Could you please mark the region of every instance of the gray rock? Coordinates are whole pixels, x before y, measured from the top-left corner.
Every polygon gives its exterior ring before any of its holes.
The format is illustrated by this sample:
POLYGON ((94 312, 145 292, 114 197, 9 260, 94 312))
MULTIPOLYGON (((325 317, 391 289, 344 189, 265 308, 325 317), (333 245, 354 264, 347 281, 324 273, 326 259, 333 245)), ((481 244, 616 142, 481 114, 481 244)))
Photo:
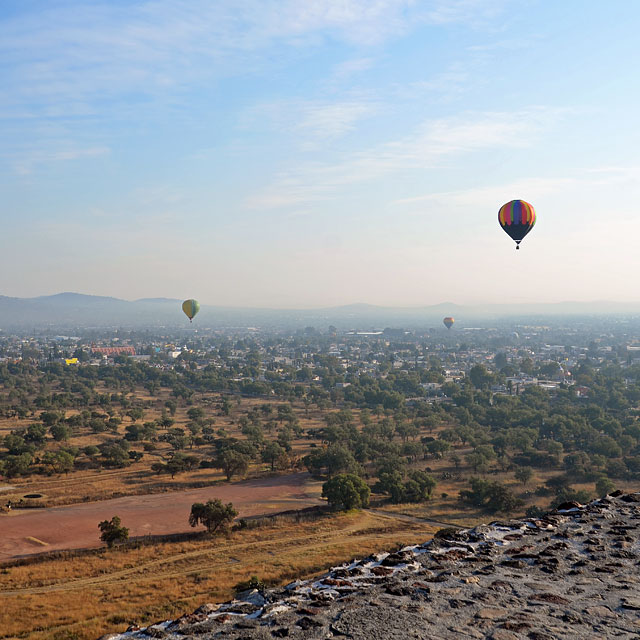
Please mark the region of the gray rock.
POLYGON ((331 626, 331 630, 336 634, 346 636, 355 640, 371 640, 375 638, 384 638, 388 640, 435 640, 437 636, 427 630, 428 626, 423 618, 411 613, 399 611, 389 607, 364 607, 344 612, 331 626))

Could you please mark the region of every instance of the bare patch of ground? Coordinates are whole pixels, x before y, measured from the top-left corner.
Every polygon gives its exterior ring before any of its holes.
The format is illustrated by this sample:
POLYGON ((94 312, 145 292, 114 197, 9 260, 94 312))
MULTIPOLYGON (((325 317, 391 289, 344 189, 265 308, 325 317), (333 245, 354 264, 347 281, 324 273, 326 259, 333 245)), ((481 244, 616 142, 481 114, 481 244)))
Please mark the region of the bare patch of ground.
POLYGON ((40 552, 45 544, 47 551, 74 549, 101 546, 97 524, 118 514, 124 525, 130 529, 130 536, 163 535, 189 531, 188 518, 192 504, 217 498, 226 503, 231 502, 243 517, 302 508, 319 504, 321 482, 313 481, 307 472, 177 492, 126 497, 110 500, 42 509, 13 510, 8 514, 0 514, 0 561, 5 561, 40 552), (34 539, 38 540, 38 549, 34 544, 34 539))

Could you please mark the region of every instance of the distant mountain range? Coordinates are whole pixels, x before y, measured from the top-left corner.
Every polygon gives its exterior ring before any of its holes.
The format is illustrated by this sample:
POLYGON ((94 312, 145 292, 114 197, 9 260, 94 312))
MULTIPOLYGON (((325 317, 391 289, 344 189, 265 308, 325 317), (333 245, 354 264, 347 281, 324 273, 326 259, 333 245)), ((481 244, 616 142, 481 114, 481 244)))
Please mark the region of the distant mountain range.
MULTIPOLYGON (((505 316, 592 315, 640 314, 640 303, 621 303, 605 301, 590 302, 571 302, 536 304, 495 304, 468 306, 446 303, 420 307, 385 307, 366 304, 358 304, 316 309, 270 309, 222 307, 203 305, 193 324, 204 328, 208 327, 251 326, 270 327, 279 326, 287 328, 311 326, 323 329, 332 324, 339 328, 382 328, 386 326, 423 327, 439 323, 444 315, 451 315, 468 324, 474 319, 487 319, 505 316)), ((0 296, 0 329, 74 327, 79 328, 104 327, 157 328, 163 326, 170 328, 185 327, 188 323, 181 310, 181 300, 166 298, 149 298, 132 301, 109 297, 66 292, 54 295, 29 298, 0 296)))

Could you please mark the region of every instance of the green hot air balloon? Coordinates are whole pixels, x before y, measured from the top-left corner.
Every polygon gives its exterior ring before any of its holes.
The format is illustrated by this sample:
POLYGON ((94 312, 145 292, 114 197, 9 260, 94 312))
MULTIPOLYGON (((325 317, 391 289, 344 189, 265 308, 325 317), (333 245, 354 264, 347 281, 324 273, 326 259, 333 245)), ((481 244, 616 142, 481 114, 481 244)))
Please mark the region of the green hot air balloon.
POLYGON ((199 302, 194 299, 187 299, 182 304, 182 309, 185 314, 189 319, 191 323, 192 320, 198 312, 200 308, 199 302))

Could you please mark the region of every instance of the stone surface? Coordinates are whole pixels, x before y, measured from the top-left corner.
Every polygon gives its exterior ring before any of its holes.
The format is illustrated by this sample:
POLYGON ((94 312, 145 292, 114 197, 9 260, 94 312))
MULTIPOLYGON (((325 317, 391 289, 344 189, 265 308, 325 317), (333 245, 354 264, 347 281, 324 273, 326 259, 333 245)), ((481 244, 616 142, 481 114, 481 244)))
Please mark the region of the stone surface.
POLYGON ((359 640, 417 640, 473 638, 501 640, 542 639, 640 638, 640 494, 616 493, 586 505, 567 503, 553 513, 538 519, 496 522, 466 530, 443 530, 431 542, 373 556, 336 568, 317 580, 294 582, 283 589, 239 594, 238 599, 218 605, 208 604, 178 619, 107 636, 111 640, 162 638, 173 640, 220 638, 226 640, 268 640, 274 638, 305 640, 340 638, 359 640))

